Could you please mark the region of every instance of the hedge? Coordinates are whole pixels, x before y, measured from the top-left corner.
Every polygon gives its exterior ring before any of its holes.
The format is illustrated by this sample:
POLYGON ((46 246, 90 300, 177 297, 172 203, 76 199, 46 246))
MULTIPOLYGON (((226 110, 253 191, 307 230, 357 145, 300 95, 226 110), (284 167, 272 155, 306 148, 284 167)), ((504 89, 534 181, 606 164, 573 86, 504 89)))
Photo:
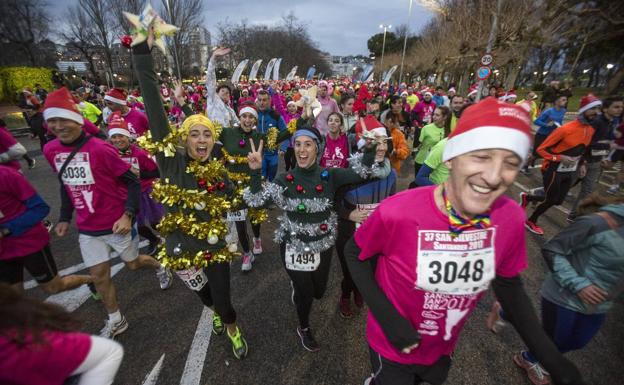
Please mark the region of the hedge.
POLYGON ((4 102, 15 103, 17 100, 19 92, 25 87, 30 87, 34 89, 35 84, 39 84, 46 90, 51 91, 54 87, 52 80, 52 70, 48 68, 36 67, 0 67, 0 101, 4 102))

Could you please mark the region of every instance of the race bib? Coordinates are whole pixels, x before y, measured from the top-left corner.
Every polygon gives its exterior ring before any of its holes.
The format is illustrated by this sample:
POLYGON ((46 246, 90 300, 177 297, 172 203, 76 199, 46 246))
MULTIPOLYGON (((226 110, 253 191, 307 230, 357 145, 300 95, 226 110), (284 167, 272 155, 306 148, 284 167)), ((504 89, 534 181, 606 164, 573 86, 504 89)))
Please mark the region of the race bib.
POLYGON ((417 279, 416 286, 423 290, 458 295, 474 294, 488 289, 489 282, 495 277, 495 254, 494 249, 495 227, 481 230, 465 231, 453 239, 448 231, 435 231, 419 230, 418 235, 417 266, 417 279))
MULTIPOLYGON (((379 204, 380 203, 374 203, 370 204, 357 204, 356 209, 360 211, 370 211, 372 214, 372 210, 373 212, 379 204)), ((356 229, 360 227, 361 225, 361 223, 356 223, 355 226, 356 229)))
POLYGON ((604 157, 608 155, 609 151, 608 149, 592 149, 591 151, 591 155, 597 157, 604 157))
MULTIPOLYGON (((89 185, 94 184, 94 180, 90 164, 88 152, 79 152, 72 158, 62 174, 62 179, 64 184, 78 186, 89 185)), ((62 154, 58 154, 55 158, 55 163, 57 171, 59 171, 67 158, 69 154, 67 152, 62 154)))
POLYGON ((208 280, 207 277, 202 268, 197 268, 193 267, 188 269, 176 271, 176 273, 188 288, 194 291, 200 291, 206 284, 208 280))
POLYGON ((123 157, 122 159, 127 163, 138 170, 140 170, 139 162, 137 157, 123 157))
POLYGON ((574 163, 568 164, 564 164, 562 161, 559 165, 557 169, 558 172, 575 172, 578 166, 579 160, 577 159, 574 163))
POLYGON ((297 271, 315 271, 318 267, 320 263, 320 253, 299 253, 289 244, 286 245, 285 260, 285 265, 288 270, 297 271))
POLYGON ((245 221, 247 214, 247 209, 243 209, 238 211, 232 212, 227 212, 227 221, 232 221, 230 222, 239 221, 245 221))

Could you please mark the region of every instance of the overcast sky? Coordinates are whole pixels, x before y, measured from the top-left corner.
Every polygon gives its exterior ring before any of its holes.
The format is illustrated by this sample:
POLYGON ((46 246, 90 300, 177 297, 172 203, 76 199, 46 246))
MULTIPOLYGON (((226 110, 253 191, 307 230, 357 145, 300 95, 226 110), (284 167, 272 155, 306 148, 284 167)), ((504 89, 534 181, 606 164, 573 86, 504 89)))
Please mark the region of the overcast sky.
MULTIPOLYGON (((303 0, 205 0, 204 26, 213 34, 213 44, 216 43, 216 24, 227 19, 235 23, 246 18, 250 24, 274 24, 291 11, 303 22, 307 24, 312 37, 321 50, 329 52, 333 55, 368 54, 366 43, 369 37, 380 31, 379 25, 383 23, 394 26, 407 23, 408 16, 409 0, 319 0, 315 1, 303 0)), ((411 32, 418 32, 432 16, 431 12, 419 6, 417 0, 413 4, 410 26, 411 32)), ((67 7, 55 6, 60 18, 67 7)), ((76 4, 78 0, 60 0, 67 5, 76 4)), ((155 7, 160 1, 152 0, 155 7)))

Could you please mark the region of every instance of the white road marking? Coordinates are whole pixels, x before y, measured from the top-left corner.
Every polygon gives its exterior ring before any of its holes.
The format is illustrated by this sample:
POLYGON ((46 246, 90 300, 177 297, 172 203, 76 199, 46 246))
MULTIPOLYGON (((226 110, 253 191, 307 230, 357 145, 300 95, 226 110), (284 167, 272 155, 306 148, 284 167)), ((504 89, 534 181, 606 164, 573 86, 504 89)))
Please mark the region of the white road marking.
MULTIPOLYGON (((45 302, 58 304, 64 308, 69 312, 73 312, 77 309, 90 297, 91 293, 89 289, 85 284, 73 290, 67 291, 52 295, 45 300, 45 302)), ((119 272, 125 265, 123 262, 111 267, 111 278, 119 272)))
MULTIPOLYGON (((84 263, 79 263, 79 264, 72 266, 69 267, 58 272, 58 275, 63 276, 72 274, 85 269, 85 267, 84 263)), ((39 284, 33 278, 32 280, 26 281, 24 284, 24 288, 25 290, 29 290, 37 286, 39 284)))
POLYGON ((213 311, 207 307, 204 307, 198 323, 194 338, 189 351, 180 383, 180 385, 196 385, 200 384, 204 364, 212 332, 212 321, 213 311))
POLYGON ((154 385, 157 383, 158 377, 162 368, 163 362, 164 362, 165 354, 163 354, 150 372, 145 378, 142 383, 142 385, 154 385))

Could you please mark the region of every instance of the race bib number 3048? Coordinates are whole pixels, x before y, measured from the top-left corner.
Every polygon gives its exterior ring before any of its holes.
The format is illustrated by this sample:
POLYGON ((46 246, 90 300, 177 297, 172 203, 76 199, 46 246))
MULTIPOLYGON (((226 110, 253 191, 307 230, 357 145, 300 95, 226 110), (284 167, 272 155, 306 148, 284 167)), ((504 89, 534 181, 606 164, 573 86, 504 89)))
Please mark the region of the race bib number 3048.
POLYGON ((490 281, 495 277, 495 253, 494 248, 495 228, 481 230, 465 231, 453 239, 448 231, 434 231, 420 230, 418 234, 417 267, 417 287, 426 291, 460 295, 473 294, 486 290, 490 281))

